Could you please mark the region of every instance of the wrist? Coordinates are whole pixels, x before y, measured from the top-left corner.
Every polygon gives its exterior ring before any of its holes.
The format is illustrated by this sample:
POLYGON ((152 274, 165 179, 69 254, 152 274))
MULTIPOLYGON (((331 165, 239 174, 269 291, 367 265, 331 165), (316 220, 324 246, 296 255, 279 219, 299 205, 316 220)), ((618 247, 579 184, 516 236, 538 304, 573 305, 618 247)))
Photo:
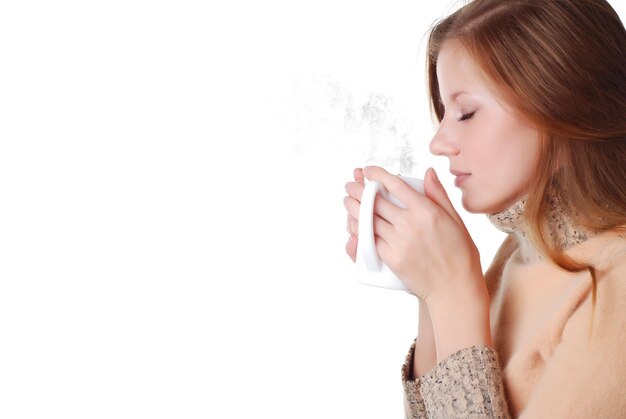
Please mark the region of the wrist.
POLYGON ((419 314, 418 335, 425 339, 430 339, 434 340, 434 333, 431 319, 427 303, 421 299, 419 302, 419 314))
POLYGON ((486 292, 469 290, 456 294, 452 293, 441 299, 432 299, 428 305, 437 351, 437 363, 461 349, 476 345, 485 345, 493 348, 490 326, 489 307, 489 298, 486 292))

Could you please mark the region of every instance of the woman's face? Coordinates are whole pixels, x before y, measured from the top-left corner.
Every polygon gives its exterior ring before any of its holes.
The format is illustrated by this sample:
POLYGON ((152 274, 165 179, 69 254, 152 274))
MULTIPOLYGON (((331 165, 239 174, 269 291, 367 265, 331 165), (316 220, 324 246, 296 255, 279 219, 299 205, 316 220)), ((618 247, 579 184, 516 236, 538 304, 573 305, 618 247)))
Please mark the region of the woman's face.
POLYGON ((497 101, 493 92, 489 90, 480 78, 478 69, 457 41, 447 41, 440 51, 437 62, 437 74, 445 115, 430 144, 431 154, 446 156, 450 162, 450 169, 470 174, 458 186, 463 193, 462 204, 468 212, 493 214, 506 209, 526 194, 528 183, 535 172, 539 156, 539 143, 537 130, 523 124, 510 107, 497 101), (457 95, 459 91, 465 92, 457 95))

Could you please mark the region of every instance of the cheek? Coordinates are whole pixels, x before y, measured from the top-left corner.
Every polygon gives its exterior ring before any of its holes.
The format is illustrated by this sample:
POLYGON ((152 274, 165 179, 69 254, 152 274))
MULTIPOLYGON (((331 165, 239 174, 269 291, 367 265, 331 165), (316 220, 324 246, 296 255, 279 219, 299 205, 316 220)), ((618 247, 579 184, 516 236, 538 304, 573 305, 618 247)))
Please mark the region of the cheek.
POLYGON ((539 144, 537 139, 533 135, 526 132, 520 128, 520 135, 511 141, 509 154, 506 159, 508 163, 518 176, 526 178, 535 174, 538 162, 539 162, 539 144))
POLYGON ((529 152, 528 148, 521 150, 518 146, 517 141, 508 134, 499 130, 493 131, 483 130, 474 139, 472 146, 467 150, 469 163, 468 168, 476 175, 474 185, 479 186, 481 197, 489 201, 498 199, 500 195, 520 188, 527 177, 524 156, 529 152), (520 154, 523 150, 524 154, 520 154))
POLYGON ((510 147, 507 148, 505 139, 495 133, 488 130, 482 130, 474 135, 472 144, 467 151, 468 155, 471 159, 471 169, 482 172, 488 172, 492 169, 497 169, 504 165, 502 161, 507 159, 507 154, 511 152, 510 147))
MULTIPOLYGON (((514 174, 519 174, 519 172, 531 170, 538 159, 538 140, 532 131, 503 115, 495 115, 488 119, 491 124, 475 124, 472 128, 467 146, 464 151, 469 159, 467 169, 483 173, 486 177, 496 176, 507 173, 514 174)), ((497 183, 497 179, 490 179, 497 183)))

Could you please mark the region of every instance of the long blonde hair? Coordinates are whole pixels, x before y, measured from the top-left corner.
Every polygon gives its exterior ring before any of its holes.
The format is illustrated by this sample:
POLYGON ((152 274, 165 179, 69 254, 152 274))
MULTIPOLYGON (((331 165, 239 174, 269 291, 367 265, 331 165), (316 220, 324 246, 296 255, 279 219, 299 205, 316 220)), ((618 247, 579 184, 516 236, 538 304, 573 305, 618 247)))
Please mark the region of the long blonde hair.
POLYGON ((626 232, 626 31, 618 15, 606 0, 473 0, 447 17, 435 23, 430 30, 427 54, 427 81, 430 98, 430 109, 440 123, 444 114, 436 71, 437 58, 443 43, 449 40, 459 41, 483 73, 484 81, 529 124, 538 129, 542 152, 536 175, 531 181, 524 216, 529 240, 556 265, 569 272, 589 271, 592 279, 592 326, 596 303, 597 284, 596 271, 593 265, 579 262, 566 255, 554 238, 548 235, 544 216, 549 208, 547 193, 555 174, 559 172, 559 200, 569 204, 564 210, 576 225, 597 234, 610 230, 626 232))

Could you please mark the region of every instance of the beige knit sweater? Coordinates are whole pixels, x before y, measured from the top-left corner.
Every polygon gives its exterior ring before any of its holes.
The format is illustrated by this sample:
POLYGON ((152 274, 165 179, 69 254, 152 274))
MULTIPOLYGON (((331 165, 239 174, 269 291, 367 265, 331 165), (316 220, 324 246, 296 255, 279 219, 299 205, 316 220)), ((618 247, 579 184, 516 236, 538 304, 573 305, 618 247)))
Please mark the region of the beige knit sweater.
POLYGON ((464 348, 438 363, 424 375, 415 379, 411 376, 415 340, 411 346, 401 371, 407 418, 626 418, 626 237, 615 232, 608 232, 597 235, 575 228, 559 210, 559 202, 553 197, 553 211, 549 217, 552 234, 558 235, 567 254, 575 258, 595 264, 598 283, 595 316, 591 335, 591 275, 586 271, 573 274, 562 270, 539 254, 528 242, 520 221, 525 202, 525 197, 503 212, 488 216, 494 225, 509 234, 499 249, 485 276, 490 296, 490 320, 494 349, 481 345, 464 348))

